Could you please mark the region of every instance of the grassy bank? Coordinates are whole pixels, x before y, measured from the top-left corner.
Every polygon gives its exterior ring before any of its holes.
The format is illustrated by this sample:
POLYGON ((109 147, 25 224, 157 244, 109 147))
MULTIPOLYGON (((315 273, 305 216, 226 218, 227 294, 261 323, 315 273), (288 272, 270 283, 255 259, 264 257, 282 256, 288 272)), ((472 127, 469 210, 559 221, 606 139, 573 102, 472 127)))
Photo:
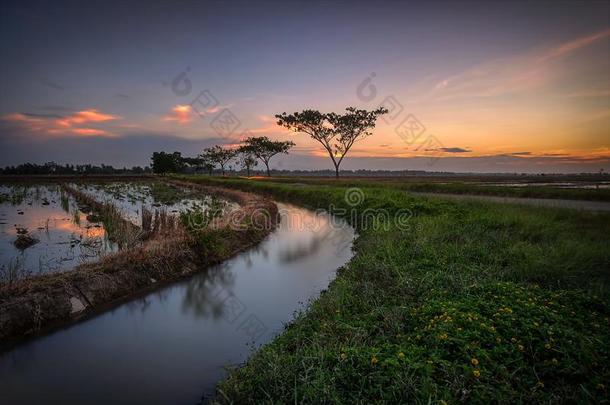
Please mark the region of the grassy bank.
POLYGON ((403 184, 402 188, 409 191, 420 192, 428 192, 458 194, 468 194, 523 198, 540 198, 597 201, 610 201, 610 189, 598 189, 592 188, 588 189, 566 188, 562 188, 550 186, 540 186, 532 185, 520 187, 503 186, 479 184, 460 183, 455 183, 442 184, 438 183, 412 183, 403 184))
POLYGON ((411 196, 386 185, 379 187, 361 184, 365 199, 354 208, 345 202, 345 186, 292 184, 276 182, 190 177, 189 181, 227 185, 268 194, 314 208, 346 208, 362 213, 367 209, 383 209, 392 214, 408 207, 414 214, 406 227, 387 220, 387 227, 370 227, 348 218, 359 230, 354 259, 340 271, 330 287, 276 339, 253 355, 244 367, 234 369, 218 387, 218 402, 281 402, 418 402, 449 403, 462 401, 485 402, 587 402, 608 400, 610 373, 610 309, 609 290, 610 248, 608 215, 477 202, 457 202, 411 196))
MULTIPOLYGON (((551 185, 536 185, 536 182, 531 182, 526 186, 502 186, 490 183, 497 183, 498 179, 486 177, 465 180, 461 178, 447 177, 432 178, 428 179, 416 178, 355 178, 345 177, 339 181, 343 186, 358 187, 374 186, 378 187, 383 186, 394 190, 398 189, 415 192, 483 195, 492 196, 522 198, 539 198, 596 201, 610 201, 610 189, 598 188, 563 188, 551 185)), ((305 184, 322 185, 336 185, 336 180, 327 178, 316 178, 276 177, 269 180, 262 178, 264 180, 280 183, 288 183, 301 182, 305 184)), ((511 182, 519 183, 523 182, 518 178, 511 182)), ((597 183, 591 181, 582 183, 592 185, 597 183)))

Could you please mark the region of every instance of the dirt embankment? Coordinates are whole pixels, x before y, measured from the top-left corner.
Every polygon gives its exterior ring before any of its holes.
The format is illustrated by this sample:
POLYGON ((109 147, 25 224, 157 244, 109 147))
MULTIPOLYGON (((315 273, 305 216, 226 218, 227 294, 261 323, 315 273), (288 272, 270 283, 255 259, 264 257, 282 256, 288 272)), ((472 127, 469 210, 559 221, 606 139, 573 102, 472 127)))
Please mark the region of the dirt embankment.
POLYGON ((216 220, 209 226, 196 233, 189 233, 183 230, 169 234, 157 235, 133 247, 105 257, 96 262, 81 265, 71 271, 35 277, 0 287, 0 350, 30 336, 37 335, 100 312, 130 298, 201 271, 204 267, 218 263, 258 243, 276 227, 278 220, 277 207, 272 201, 255 194, 215 187, 205 187, 189 183, 171 182, 176 185, 194 188, 206 193, 224 197, 240 204, 239 208, 216 220))

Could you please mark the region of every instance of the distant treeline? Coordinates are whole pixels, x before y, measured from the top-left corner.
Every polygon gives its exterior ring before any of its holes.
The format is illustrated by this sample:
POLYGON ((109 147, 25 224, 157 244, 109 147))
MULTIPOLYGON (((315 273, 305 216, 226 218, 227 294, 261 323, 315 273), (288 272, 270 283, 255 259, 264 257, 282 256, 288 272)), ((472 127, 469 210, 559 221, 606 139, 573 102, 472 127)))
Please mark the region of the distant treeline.
POLYGON ((91 174, 143 174, 152 172, 149 167, 145 167, 135 166, 131 168, 116 168, 110 165, 105 165, 97 166, 89 164, 79 165, 75 165, 69 164, 61 165, 54 162, 49 162, 44 164, 26 163, 15 166, 8 166, 4 168, 0 168, 0 175, 77 175, 82 174, 86 175, 91 174))
MULTIPOLYGON (((459 177, 488 179, 494 177, 499 179, 512 178, 531 179, 535 178, 544 181, 554 180, 607 181, 610 176, 610 173, 591 173, 569 174, 554 173, 542 174, 510 173, 466 173, 444 172, 431 172, 420 170, 378 170, 360 169, 358 170, 341 170, 341 175, 348 177, 411 177, 415 176, 430 177, 459 177)), ((42 164, 25 163, 15 166, 8 166, 0 169, 0 175, 73 175, 127 174, 148 174, 154 171, 149 167, 134 166, 131 168, 116 168, 111 165, 104 164, 97 166, 89 164, 81 165, 66 164, 62 165, 53 162, 42 164)), ((210 173, 207 167, 201 167, 198 159, 181 157, 180 153, 176 152, 167 155, 174 155, 180 163, 175 167, 171 167, 169 171, 188 174, 199 173, 210 173)), ((271 169, 270 173, 275 176, 299 176, 328 177, 335 176, 335 170, 283 170, 271 169)), ((236 165, 228 165, 225 170, 225 175, 245 175, 247 170, 236 165)), ((265 175, 267 171, 263 170, 250 169, 252 175, 265 175)), ((212 174, 222 174, 222 170, 218 168, 212 168, 212 174)))

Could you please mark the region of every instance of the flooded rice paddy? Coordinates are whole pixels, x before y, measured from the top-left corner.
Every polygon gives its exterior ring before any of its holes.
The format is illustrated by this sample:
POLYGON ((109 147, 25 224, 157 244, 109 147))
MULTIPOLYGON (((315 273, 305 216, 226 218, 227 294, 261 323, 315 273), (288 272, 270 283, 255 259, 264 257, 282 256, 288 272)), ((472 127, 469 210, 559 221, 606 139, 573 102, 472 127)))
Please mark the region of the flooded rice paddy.
MULTIPOLYGON (((0 282, 9 282, 31 276, 71 270, 77 265, 97 260, 106 254, 118 251, 120 246, 109 238, 102 221, 90 208, 78 202, 57 184, 46 184, 18 185, 0 185, 0 282)), ((202 212, 211 208, 227 211, 236 208, 235 204, 188 190, 165 185, 161 183, 128 182, 70 184, 70 186, 93 197, 96 201, 115 205, 123 217, 138 226, 142 225, 142 212, 162 210, 171 215, 178 215, 182 212, 202 212)))
POLYGON ((99 201, 110 201, 118 207, 125 218, 137 225, 141 225, 143 208, 152 211, 163 208, 167 213, 175 215, 188 210, 206 210, 213 205, 221 205, 222 209, 228 210, 236 208, 236 204, 209 196, 202 196, 201 192, 194 191, 189 189, 171 186, 161 183, 131 182, 113 182, 109 183, 95 184, 88 183, 72 184, 72 186, 92 196, 99 201))
POLYGON ((44 274, 68 270, 79 264, 100 259, 102 255, 119 250, 117 245, 109 240, 103 225, 95 215, 90 215, 90 210, 78 204, 73 198, 61 191, 58 185, 36 185, 32 186, 14 185, 0 187, 0 281, 13 280, 32 275, 44 274))

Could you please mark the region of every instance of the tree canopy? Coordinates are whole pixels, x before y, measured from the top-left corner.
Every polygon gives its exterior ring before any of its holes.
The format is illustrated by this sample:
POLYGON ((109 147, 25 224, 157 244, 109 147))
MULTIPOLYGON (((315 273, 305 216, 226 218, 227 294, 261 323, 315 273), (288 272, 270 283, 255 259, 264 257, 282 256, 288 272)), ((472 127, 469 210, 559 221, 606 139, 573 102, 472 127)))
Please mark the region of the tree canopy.
POLYGON ((151 159, 152 163, 152 169, 154 173, 160 174, 170 172, 180 172, 184 169, 185 163, 182 157, 180 152, 167 153, 165 152, 154 152, 151 159))
POLYGON ((287 154, 290 148, 292 148, 295 144, 291 141, 273 141, 264 135, 263 137, 250 137, 245 140, 242 149, 255 156, 263 162, 266 167, 267 176, 270 176, 269 161, 274 156, 281 153, 287 154))
POLYGON ((250 172, 251 168, 256 167, 258 163, 257 156, 253 153, 252 148, 247 145, 243 145, 238 148, 238 157, 239 163, 242 169, 246 169, 248 177, 250 177, 250 172))
POLYGON ((225 173, 225 166, 234 158, 236 154, 236 150, 232 149, 224 148, 220 145, 216 145, 205 149, 200 156, 204 161, 215 165, 219 165, 223 176, 225 173))
POLYGON ((345 114, 329 113, 321 113, 320 111, 308 109, 290 114, 285 113, 274 115, 278 119, 277 124, 293 131, 305 133, 322 145, 329 155, 335 168, 335 174, 338 179, 341 163, 354 143, 371 135, 370 129, 374 128, 378 117, 389 112, 386 108, 381 107, 371 111, 347 106, 345 114))

